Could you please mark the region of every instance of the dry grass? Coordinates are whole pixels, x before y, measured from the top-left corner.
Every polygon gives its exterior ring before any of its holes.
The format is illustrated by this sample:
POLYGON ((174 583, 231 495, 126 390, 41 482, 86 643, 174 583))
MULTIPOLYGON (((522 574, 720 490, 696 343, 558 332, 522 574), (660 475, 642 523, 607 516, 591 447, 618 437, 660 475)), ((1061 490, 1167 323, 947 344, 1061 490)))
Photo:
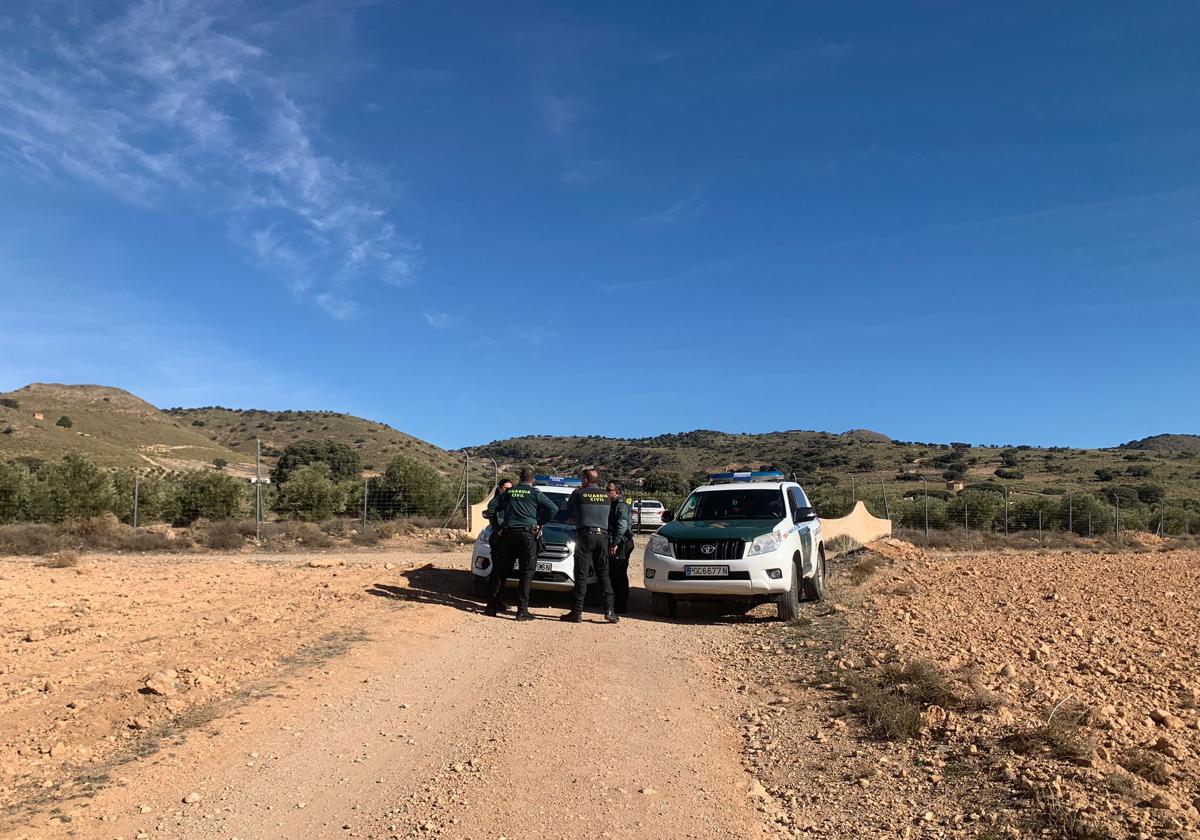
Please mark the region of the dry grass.
POLYGON ((924 706, 935 705, 949 709, 961 706, 961 700, 948 679, 931 660, 913 660, 903 667, 892 664, 886 665, 881 669, 880 678, 884 687, 889 688, 924 706))
POLYGON ((56 553, 37 565, 53 569, 72 568, 79 564, 79 555, 74 551, 68 549, 60 551, 56 553))
POLYGON ((1124 836, 1101 818, 1093 816, 1072 807, 1057 793, 1049 789, 1039 791, 1035 798, 1036 804, 1051 836, 1065 840, 1116 840, 1124 836))
POLYGON ((844 573, 850 584, 854 586, 860 586, 875 574, 878 570, 886 565, 886 561, 878 555, 868 552, 863 552, 856 555, 852 563, 844 569, 844 573))
POLYGON ((887 689, 870 680, 858 676, 844 679, 843 688, 849 693, 848 710, 862 717, 868 729, 877 737, 891 741, 904 741, 919 734, 921 727, 921 708, 912 700, 887 689))
POLYGON ((231 520, 224 520, 216 522, 209 523, 204 532, 204 543, 207 548, 218 550, 229 550, 240 549, 245 544, 238 522, 231 520))
POLYGON ((825 542, 826 554, 830 557, 855 551, 861 548, 861 544, 850 536, 846 535, 839 535, 825 542))
POLYGON ((971 693, 966 704, 969 708, 979 711, 998 708, 1007 704, 1002 695, 987 688, 980 674, 973 672, 967 675, 967 683, 971 693))
POLYGON ((1078 702, 1068 699, 1051 710, 1045 723, 1028 730, 1011 734, 1002 739, 1002 743, 1014 751, 1023 754, 1039 753, 1073 763, 1084 763, 1092 757, 1095 751, 1095 745, 1085 732, 1084 725, 1089 716, 1087 708, 1078 702))
POLYGON ((862 717, 868 728, 875 736, 886 740, 901 741, 914 737, 920 733, 922 725, 922 712, 930 706, 936 705, 947 709, 960 707, 961 701, 950 682, 933 663, 927 660, 916 660, 904 666, 886 665, 872 676, 857 674, 843 678, 842 688, 848 695, 848 710, 862 717))
POLYGON ((68 543, 60 527, 44 524, 0 525, 0 554, 23 555, 47 555, 63 549, 68 543))

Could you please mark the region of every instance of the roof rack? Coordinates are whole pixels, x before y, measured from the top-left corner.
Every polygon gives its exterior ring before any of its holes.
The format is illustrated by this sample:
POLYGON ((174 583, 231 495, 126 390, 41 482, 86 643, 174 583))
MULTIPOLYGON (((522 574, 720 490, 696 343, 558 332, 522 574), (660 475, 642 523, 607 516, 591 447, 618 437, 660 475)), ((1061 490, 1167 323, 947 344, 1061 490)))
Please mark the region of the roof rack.
POLYGON ((569 477, 538 474, 534 478, 534 485, 565 487, 579 487, 582 483, 581 479, 569 477))
POLYGON ((707 474, 711 484, 765 481, 780 481, 785 480, 784 472, 777 470, 768 471, 742 471, 713 473, 707 474))

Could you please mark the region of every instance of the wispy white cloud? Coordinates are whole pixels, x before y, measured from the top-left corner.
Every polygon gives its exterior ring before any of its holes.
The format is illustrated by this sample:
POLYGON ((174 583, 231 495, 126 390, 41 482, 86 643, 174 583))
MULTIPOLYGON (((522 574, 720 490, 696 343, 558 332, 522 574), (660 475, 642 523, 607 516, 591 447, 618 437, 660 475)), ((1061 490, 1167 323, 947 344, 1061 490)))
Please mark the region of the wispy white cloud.
POLYGON ((424 311, 424 319, 431 328, 439 330, 446 329, 456 324, 458 319, 449 313, 440 312, 424 311))
POLYGON ((573 96, 559 96, 544 90, 539 96, 539 105, 547 130, 557 137, 564 137, 571 133, 579 119, 581 114, 581 102, 573 96))
POLYGON ((306 293, 335 318, 353 317, 353 286, 370 278, 401 286, 411 280, 420 263, 416 244, 396 230, 375 187, 357 176, 352 166, 320 149, 320 134, 297 99, 296 81, 251 34, 267 30, 242 18, 234 5, 196 0, 138 0, 116 16, 97 21, 82 16, 48 22, 34 15, 22 28, 23 48, 0 55, 0 166, 37 180, 67 174, 124 201, 165 210, 178 202, 200 204, 225 218, 231 235, 256 265, 284 277, 294 292, 306 293))
POLYGON ((707 209, 707 204, 701 194, 697 192, 662 209, 639 217, 635 223, 641 227, 660 227, 676 225, 702 215, 707 209))

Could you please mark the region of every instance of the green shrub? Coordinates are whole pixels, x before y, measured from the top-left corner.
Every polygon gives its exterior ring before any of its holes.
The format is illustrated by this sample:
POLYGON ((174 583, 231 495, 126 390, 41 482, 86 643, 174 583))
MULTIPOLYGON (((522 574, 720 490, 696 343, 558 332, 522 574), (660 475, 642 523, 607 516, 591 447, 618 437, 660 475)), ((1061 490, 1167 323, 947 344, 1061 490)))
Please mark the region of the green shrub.
POLYGON ((362 468, 361 458, 357 451, 346 444, 330 439, 300 440, 287 446, 281 454, 272 474, 273 483, 281 485, 286 482, 291 472, 299 467, 320 463, 325 464, 329 469, 331 478, 335 483, 361 478, 362 468))
POLYGON ((44 522, 59 522, 69 519, 88 519, 112 510, 115 499, 111 474, 92 464, 79 455, 66 455, 61 462, 41 465, 32 486, 30 505, 31 519, 44 522))
POLYGON ((237 521, 225 520, 210 523, 205 530, 204 539, 207 548, 219 550, 230 550, 240 548, 245 544, 237 521))
POLYGON ((173 524, 181 526, 189 525, 201 518, 215 521, 236 518, 249 504, 249 495, 246 491, 249 486, 225 473, 204 470, 183 473, 175 477, 172 483, 174 492, 169 504, 170 518, 173 524))
POLYGON ((68 416, 64 415, 57 420, 55 425, 63 428, 68 429, 73 426, 73 422, 68 416))
POLYGON ((0 406, 16 409, 19 407, 19 401, 10 397, 6 397, 4 398, 0 398, 0 406))
POLYGON ((342 487, 333 482, 328 464, 318 462, 293 469, 284 483, 280 485, 274 509, 284 515, 317 522, 326 520, 343 511, 346 504, 346 496, 342 487))

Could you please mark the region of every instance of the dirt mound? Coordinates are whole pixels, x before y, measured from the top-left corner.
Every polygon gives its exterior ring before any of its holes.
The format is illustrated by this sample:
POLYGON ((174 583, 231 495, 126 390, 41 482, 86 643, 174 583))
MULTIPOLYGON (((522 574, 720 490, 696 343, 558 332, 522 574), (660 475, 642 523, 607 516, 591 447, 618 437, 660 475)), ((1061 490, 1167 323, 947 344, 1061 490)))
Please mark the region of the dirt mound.
POLYGON ((889 560, 897 562, 909 562, 921 559, 923 555, 923 551, 911 543, 894 537, 886 537, 868 544, 864 548, 889 560))

